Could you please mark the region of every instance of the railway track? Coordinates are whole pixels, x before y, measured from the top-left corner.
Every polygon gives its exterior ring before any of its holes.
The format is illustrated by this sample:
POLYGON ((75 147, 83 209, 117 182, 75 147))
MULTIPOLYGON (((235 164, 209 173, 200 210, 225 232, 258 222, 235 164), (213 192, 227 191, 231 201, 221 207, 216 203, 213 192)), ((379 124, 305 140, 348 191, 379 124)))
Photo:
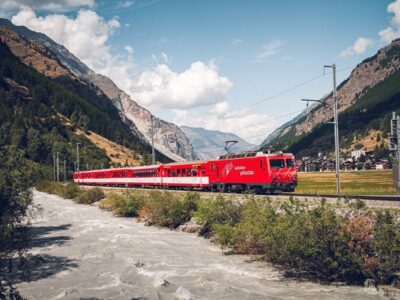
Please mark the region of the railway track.
MULTIPOLYGON (((384 201, 400 201, 400 195, 340 195, 339 197, 342 198, 353 199, 369 200, 384 201)), ((278 195, 289 196, 301 197, 324 198, 337 198, 338 196, 337 195, 327 194, 314 194, 294 193, 281 193, 278 195)))
MULTIPOLYGON (((355 199, 375 201, 387 201, 400 202, 400 195, 340 195, 340 198, 345 199, 355 199)), ((314 198, 327 198, 332 199, 337 198, 337 195, 329 194, 312 194, 300 193, 284 192, 279 194, 271 195, 257 195, 260 196, 273 196, 277 197, 282 196, 307 197, 314 198)), ((125 187, 103 187, 109 189, 132 189, 125 187)), ((181 190, 171 189, 168 191, 181 192, 187 192, 187 190, 181 190)), ((207 192, 199 190, 193 190, 197 192, 210 193, 219 193, 217 192, 207 192)), ((141 190, 150 190, 143 188, 134 188, 141 190)), ((230 195, 233 193, 221 193, 226 195, 230 195)), ((90 187, 86 185, 81 187, 90 187)))

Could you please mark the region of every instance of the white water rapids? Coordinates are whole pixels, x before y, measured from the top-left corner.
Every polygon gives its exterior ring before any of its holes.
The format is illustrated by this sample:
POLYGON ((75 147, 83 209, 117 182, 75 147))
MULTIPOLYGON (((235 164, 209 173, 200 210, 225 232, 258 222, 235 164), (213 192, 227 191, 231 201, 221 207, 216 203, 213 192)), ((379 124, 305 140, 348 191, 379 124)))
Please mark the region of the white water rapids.
POLYGON ((216 246, 212 245, 210 241, 192 234, 145 226, 134 219, 116 217, 93 206, 80 205, 68 200, 35 191, 34 196, 35 202, 43 207, 43 214, 34 221, 32 232, 33 242, 31 252, 35 255, 41 255, 32 264, 32 282, 22 281, 16 285, 23 295, 29 299, 78 299, 82 298, 99 299, 313 299, 388 299, 382 292, 371 288, 327 285, 286 279, 270 265, 260 262, 249 262, 249 256, 226 255, 216 246))

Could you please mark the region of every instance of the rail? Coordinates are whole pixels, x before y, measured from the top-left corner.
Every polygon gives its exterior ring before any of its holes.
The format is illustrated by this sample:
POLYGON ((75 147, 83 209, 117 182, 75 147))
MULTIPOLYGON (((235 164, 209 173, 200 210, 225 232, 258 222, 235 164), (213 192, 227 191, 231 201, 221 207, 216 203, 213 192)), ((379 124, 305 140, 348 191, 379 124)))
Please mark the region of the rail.
MULTIPOLYGON (((400 195, 351 195, 343 194, 339 196, 341 198, 366 200, 387 201, 400 201, 400 195)), ((330 198, 335 198, 339 197, 336 195, 330 194, 316 194, 294 193, 289 193, 283 192, 285 193, 280 193, 279 195, 289 196, 308 197, 330 198)))

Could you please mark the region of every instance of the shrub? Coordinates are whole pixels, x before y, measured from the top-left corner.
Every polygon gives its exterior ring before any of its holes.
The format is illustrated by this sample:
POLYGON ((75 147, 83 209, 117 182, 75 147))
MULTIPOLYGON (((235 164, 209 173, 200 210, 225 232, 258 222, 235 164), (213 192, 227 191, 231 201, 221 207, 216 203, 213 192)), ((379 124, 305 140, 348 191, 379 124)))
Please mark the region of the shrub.
POLYGON ((36 187, 38 190, 44 192, 58 195, 58 196, 69 199, 75 199, 84 191, 78 186, 72 182, 70 182, 66 184, 61 183, 52 181, 44 181, 37 184, 36 187))
POLYGON ((143 205, 145 200, 144 194, 139 192, 126 192, 122 193, 111 193, 107 195, 107 198, 103 199, 100 203, 100 208, 105 209, 111 210, 117 215, 125 217, 133 217, 138 216, 139 212, 143 205))
POLYGON ((241 214, 241 204, 235 202, 231 199, 225 199, 222 195, 218 195, 211 199, 204 200, 199 202, 198 209, 194 214, 199 221, 204 224, 200 234, 206 236, 211 236, 213 232, 213 228, 218 224, 225 224, 231 226, 235 224, 240 220, 241 214))
POLYGON ((77 186, 74 182, 69 182, 65 185, 59 184, 61 187, 61 192, 58 194, 61 196, 68 199, 75 199, 79 197, 80 195, 80 194, 84 193, 82 189, 77 186))
MULTIPOLYGON (((255 201, 253 196, 244 203, 241 215, 240 221, 234 226, 234 230, 232 232, 232 237, 233 243, 231 246, 237 253, 257 254, 261 254, 265 253, 266 241, 272 228, 277 216, 276 209, 269 200, 267 201, 255 201)), ((218 236, 220 233, 217 226, 214 233, 218 236)), ((229 234, 229 230, 224 232, 229 234)))
POLYGON ((400 272, 400 217, 399 213, 386 211, 377 213, 377 225, 373 232, 373 237, 371 244, 371 248, 374 254, 375 262, 371 274, 368 275, 376 279, 380 282, 389 283, 394 278, 394 274, 400 272))
POLYGON ((202 202, 197 213, 201 220, 212 226, 207 227, 215 237, 215 241, 223 248, 230 247, 235 253, 256 254, 263 254, 266 261, 272 262, 285 268, 326 280, 340 280, 355 283, 361 283, 368 278, 374 278, 377 282, 390 283, 395 277, 395 273, 400 271, 400 215, 391 211, 374 213, 366 210, 364 205, 350 205, 342 211, 337 211, 337 207, 327 204, 325 200, 321 201, 320 205, 312 207, 293 199, 283 204, 279 207, 274 205, 268 200, 255 201, 254 198, 248 199, 240 208, 241 212, 233 218, 227 217, 227 212, 232 211, 231 205, 238 205, 224 201, 220 198, 210 202, 202 202))
POLYGON ((187 193, 184 198, 182 198, 172 193, 156 191, 150 192, 144 208, 147 212, 147 223, 150 225, 155 225, 172 228, 175 228, 191 219, 192 213, 197 207, 197 203, 199 199, 199 195, 195 193, 187 193))
POLYGON ((82 193, 77 197, 76 201, 77 203, 86 204, 90 204, 98 201, 104 198, 105 196, 104 192, 99 188, 92 188, 94 189, 90 189, 82 193))

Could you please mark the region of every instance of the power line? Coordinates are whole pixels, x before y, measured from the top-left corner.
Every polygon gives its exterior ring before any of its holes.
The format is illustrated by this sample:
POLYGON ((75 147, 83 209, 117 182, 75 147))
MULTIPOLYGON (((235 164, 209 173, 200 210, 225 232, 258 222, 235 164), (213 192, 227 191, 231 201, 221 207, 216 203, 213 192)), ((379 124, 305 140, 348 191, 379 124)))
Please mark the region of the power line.
MULTIPOLYGON (((243 107, 240 109, 243 109, 254 106, 261 103, 269 101, 279 96, 283 95, 292 91, 307 84, 327 75, 332 74, 332 72, 327 72, 309 79, 305 81, 288 88, 270 96, 258 101, 243 107)), ((350 66, 340 69, 338 69, 337 72, 342 72, 351 69, 353 69, 357 66, 350 66)))
POLYGON ((284 90, 277 93, 268 97, 253 103, 248 105, 244 107, 242 107, 242 109, 254 106, 261 103, 269 101, 279 96, 283 95, 300 87, 305 85, 322 77, 326 75, 327 74, 322 74, 318 76, 317 76, 303 82, 284 90))

